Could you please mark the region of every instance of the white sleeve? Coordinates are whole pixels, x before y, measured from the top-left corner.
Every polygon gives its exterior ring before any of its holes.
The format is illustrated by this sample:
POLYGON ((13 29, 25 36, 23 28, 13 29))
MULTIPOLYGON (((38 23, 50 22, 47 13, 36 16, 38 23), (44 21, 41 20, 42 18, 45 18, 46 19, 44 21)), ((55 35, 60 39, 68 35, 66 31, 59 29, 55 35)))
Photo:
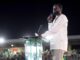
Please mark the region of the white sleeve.
POLYGON ((51 29, 47 31, 43 34, 41 35, 44 37, 48 36, 49 35, 57 33, 59 30, 66 26, 67 26, 68 22, 68 20, 66 16, 61 16, 54 24, 51 29))
POLYGON ((65 27, 67 28, 68 20, 66 16, 62 16, 57 20, 59 21, 56 21, 52 27, 48 32, 55 33, 56 33, 61 29, 65 27))

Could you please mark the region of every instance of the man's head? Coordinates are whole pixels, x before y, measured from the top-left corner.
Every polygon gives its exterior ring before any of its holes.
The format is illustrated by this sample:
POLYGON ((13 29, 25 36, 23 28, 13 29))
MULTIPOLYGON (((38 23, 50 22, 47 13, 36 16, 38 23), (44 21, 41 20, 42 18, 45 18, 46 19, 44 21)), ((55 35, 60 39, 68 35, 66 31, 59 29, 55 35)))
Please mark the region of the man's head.
POLYGON ((62 12, 63 6, 60 4, 54 4, 53 7, 53 14, 61 14, 62 12))

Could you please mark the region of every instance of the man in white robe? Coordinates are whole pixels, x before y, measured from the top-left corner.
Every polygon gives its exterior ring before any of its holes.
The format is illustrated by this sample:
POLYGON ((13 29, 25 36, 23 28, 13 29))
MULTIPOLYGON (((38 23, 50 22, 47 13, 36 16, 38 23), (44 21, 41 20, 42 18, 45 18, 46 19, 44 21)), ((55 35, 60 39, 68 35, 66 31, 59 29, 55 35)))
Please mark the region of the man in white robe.
POLYGON ((53 14, 49 15, 47 21, 48 19, 48 31, 47 31, 41 35, 41 36, 47 40, 50 40, 50 49, 52 57, 52 60, 62 60, 64 54, 67 50, 68 44, 68 38, 67 33, 68 21, 67 17, 63 14, 62 13, 62 5, 60 4, 55 4, 53 7, 53 14), (55 15, 55 17, 53 20, 53 15, 55 15))

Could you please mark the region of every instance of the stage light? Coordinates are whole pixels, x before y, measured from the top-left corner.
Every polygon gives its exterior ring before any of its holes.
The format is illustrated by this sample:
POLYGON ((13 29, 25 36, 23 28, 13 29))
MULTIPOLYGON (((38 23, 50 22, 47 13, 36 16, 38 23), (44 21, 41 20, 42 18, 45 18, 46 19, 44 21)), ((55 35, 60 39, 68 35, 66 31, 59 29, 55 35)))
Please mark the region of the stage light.
POLYGON ((0 44, 6 43, 5 42, 5 38, 1 37, 0 38, 0 44))

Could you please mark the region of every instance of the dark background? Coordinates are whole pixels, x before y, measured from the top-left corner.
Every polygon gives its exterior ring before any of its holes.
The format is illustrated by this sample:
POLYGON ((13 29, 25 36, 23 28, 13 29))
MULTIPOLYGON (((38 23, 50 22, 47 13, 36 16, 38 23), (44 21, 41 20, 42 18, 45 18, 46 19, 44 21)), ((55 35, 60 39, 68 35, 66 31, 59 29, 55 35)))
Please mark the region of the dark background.
POLYGON ((64 7, 63 12, 68 18, 69 20, 69 24, 68 31, 69 33, 67 34, 72 35, 80 35, 80 14, 79 16, 80 12, 80 8, 79 4, 80 4, 78 0, 44 0, 46 1, 38 0, 32 0, 34 1, 30 0, 27 0, 27 2, 23 1, 17 1, 13 0, 15 1, 10 1, 0 2, 0 36, 3 36, 10 39, 17 38, 21 38, 19 37, 30 35, 34 35, 35 31, 36 33, 40 25, 44 25, 43 26, 41 30, 42 32, 47 30, 47 21, 46 19, 48 15, 52 12, 52 7, 54 3, 61 3, 63 6, 64 7))

